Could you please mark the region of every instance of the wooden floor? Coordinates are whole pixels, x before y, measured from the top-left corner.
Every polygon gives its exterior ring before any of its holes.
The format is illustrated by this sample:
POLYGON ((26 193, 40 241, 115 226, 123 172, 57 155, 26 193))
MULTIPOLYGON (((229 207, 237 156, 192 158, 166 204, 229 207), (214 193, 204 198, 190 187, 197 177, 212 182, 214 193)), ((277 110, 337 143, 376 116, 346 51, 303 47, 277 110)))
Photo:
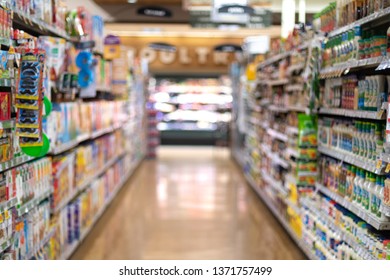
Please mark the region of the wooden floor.
POLYGON ((159 149, 159 160, 145 160, 73 256, 73 259, 273 259, 304 259, 304 256, 252 190, 247 185, 237 166, 230 158, 228 151, 220 148, 186 148, 167 147, 159 149))

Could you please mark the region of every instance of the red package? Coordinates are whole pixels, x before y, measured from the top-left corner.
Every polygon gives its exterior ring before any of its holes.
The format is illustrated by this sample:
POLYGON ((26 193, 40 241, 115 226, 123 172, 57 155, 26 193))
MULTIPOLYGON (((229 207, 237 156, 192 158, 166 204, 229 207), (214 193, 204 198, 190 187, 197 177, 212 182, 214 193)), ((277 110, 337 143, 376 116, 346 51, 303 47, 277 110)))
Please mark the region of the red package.
POLYGON ((11 108, 10 93, 8 92, 0 92, 0 121, 10 120, 11 116, 11 108))

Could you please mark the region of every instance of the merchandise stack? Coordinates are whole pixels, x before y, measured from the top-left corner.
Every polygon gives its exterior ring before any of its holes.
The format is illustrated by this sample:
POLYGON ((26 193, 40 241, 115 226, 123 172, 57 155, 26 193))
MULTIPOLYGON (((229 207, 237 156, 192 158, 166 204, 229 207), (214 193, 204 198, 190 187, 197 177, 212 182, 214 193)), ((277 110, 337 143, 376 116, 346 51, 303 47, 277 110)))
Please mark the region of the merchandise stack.
POLYGON ((280 41, 273 42, 272 53, 259 64, 255 86, 248 86, 246 117, 248 125, 246 141, 246 160, 243 166, 245 174, 250 184, 309 258, 314 259, 390 259, 390 179, 389 108, 390 66, 387 48, 389 38, 390 10, 386 1, 370 1, 378 4, 371 6, 357 7, 338 0, 316 16, 317 33, 296 29, 283 45, 280 41))
MULTIPOLYGON (((0 132, 1 137, 0 168, 0 259, 65 259, 69 258, 141 161, 145 152, 145 141, 144 114, 145 102, 143 93, 125 86, 112 92, 115 66, 121 58, 105 59, 103 47, 104 24, 100 17, 91 15, 83 6, 73 11, 68 11, 61 1, 41 1, 39 6, 36 1, 2 1, 0 10, 3 24, 0 34, 2 47, 0 54, 2 58, 0 83, 2 91, 0 95, 0 132)), ((135 69, 141 65, 132 65, 135 69)), ((128 62, 122 61, 123 66, 128 62)))

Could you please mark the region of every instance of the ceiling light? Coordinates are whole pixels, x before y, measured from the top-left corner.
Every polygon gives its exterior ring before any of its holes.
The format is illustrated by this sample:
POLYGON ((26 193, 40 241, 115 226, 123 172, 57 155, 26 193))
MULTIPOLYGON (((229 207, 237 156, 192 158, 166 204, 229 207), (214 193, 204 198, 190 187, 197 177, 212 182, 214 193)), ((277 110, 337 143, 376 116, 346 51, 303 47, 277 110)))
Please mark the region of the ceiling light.
POLYGON ((133 4, 137 2, 137 0, 128 0, 127 1, 129 4, 133 4))

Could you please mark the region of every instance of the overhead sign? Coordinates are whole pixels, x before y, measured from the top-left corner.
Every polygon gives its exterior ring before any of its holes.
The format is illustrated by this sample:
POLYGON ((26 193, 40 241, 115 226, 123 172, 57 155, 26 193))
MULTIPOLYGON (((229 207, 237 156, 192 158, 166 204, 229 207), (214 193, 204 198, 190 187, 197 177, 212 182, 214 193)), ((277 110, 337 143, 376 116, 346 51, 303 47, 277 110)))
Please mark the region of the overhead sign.
POLYGON ((218 9, 218 13, 237 14, 254 14, 254 9, 251 7, 243 5, 235 4, 233 5, 225 5, 221 7, 218 9))
POLYGON ((172 17, 172 12, 169 10, 165 8, 154 6, 149 6, 145 7, 142 7, 137 10, 137 14, 151 17, 160 17, 167 18, 172 17))
MULTIPOLYGON (((263 28, 268 27, 272 25, 272 13, 270 10, 262 9, 254 9, 254 13, 249 15, 248 14, 249 19, 247 23, 238 24, 239 26, 251 28, 263 28)), ((199 28, 217 28, 221 25, 227 23, 216 23, 211 20, 211 12, 204 10, 194 10, 190 12, 190 23, 192 27, 199 28)))
POLYGON ((240 45, 234 44, 220 44, 222 45, 217 45, 214 49, 214 51, 219 52, 242 52, 242 47, 240 45))
POLYGON ((248 2, 247 0, 214 0, 211 15, 211 19, 213 22, 222 23, 247 24, 249 20, 249 15, 245 13, 242 8, 238 9, 237 7, 247 6, 248 2), (229 8, 234 6, 237 8, 229 8))

